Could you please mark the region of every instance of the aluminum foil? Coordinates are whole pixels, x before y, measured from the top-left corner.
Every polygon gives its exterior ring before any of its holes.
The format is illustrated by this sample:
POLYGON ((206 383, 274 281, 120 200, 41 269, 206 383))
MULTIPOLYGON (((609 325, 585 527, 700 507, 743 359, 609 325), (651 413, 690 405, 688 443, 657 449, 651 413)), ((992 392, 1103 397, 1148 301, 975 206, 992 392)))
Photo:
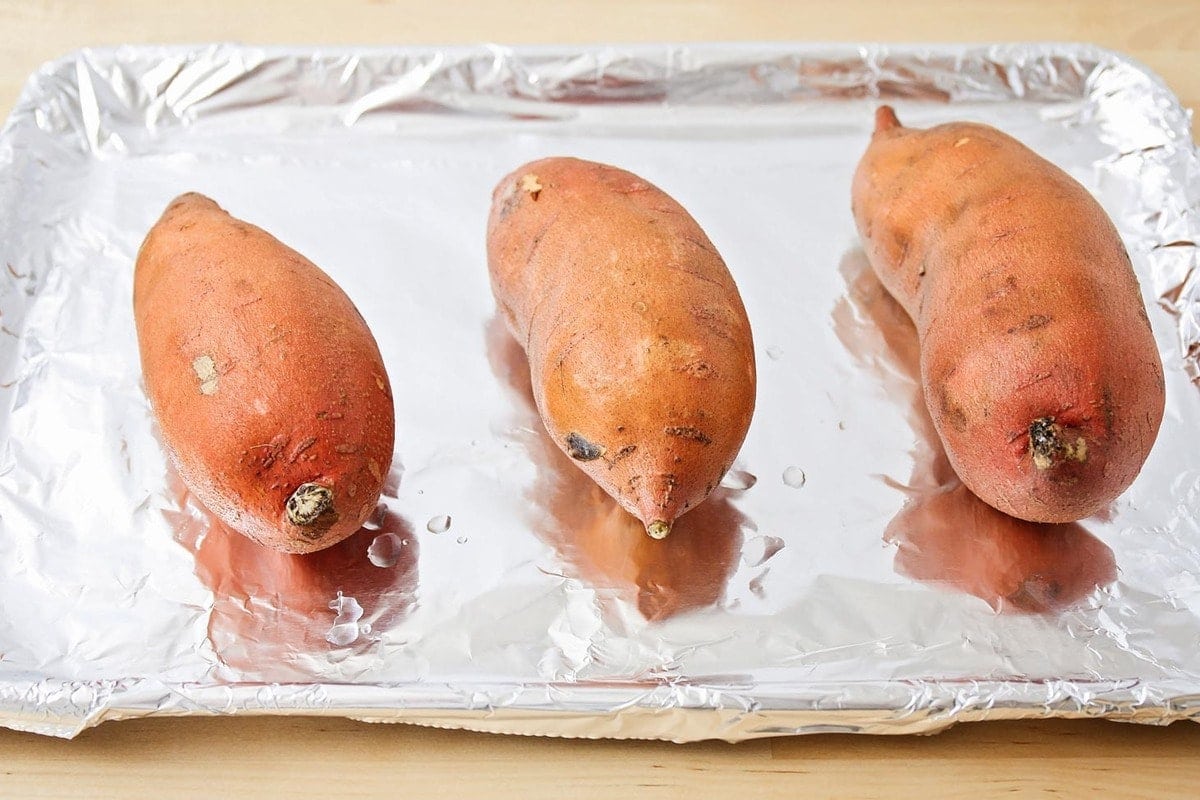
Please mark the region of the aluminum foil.
POLYGON ((332 50, 132 47, 78 52, 33 74, 0 139, 0 725, 66 737, 105 720, 150 715, 304 713, 549 735, 731 740, 821 731, 930 732, 967 719, 1089 715, 1158 723, 1200 716, 1200 392, 1200 168, 1185 112, 1159 79, 1118 54, 1078 45, 941 48, 780 45, 332 50), (1102 516, 1046 529, 991 514, 954 483, 919 399, 912 329, 866 268, 849 213, 849 182, 882 98, 911 126, 968 118, 1000 126, 1063 167, 1095 193, 1121 229, 1140 277, 1167 373, 1168 406, 1160 437, 1138 481, 1102 516), (496 319, 484 261, 484 226, 492 185, 518 163, 555 153, 608 161, 643 175, 679 199, 707 231, 736 276, 754 327, 760 367, 758 411, 739 459, 716 495, 682 520, 668 541, 652 543, 545 438, 532 406, 523 356, 496 319), (397 456, 379 512, 362 532, 329 551, 303 558, 269 553, 215 525, 170 470, 142 390, 131 311, 131 267, 142 237, 173 195, 199 190, 303 252, 344 286, 376 333, 396 391, 397 456))

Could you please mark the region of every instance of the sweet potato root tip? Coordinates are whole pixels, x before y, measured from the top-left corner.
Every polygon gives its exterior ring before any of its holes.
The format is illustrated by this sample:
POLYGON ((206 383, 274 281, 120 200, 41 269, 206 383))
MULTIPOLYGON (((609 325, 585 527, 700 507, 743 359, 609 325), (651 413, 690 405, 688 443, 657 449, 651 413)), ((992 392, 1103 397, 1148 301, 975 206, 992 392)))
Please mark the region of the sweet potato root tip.
POLYGON ((899 121, 893 108, 888 105, 882 105, 876 110, 875 117, 875 135, 879 134, 895 128, 899 128, 903 127, 899 121))
POLYGON ((315 524, 321 516, 332 511, 333 493, 326 487, 313 483, 306 483, 299 486, 288 499, 286 503, 286 511, 288 520, 295 525, 305 527, 315 524))
POLYGON ((655 520, 646 525, 646 531, 650 538, 657 540, 665 539, 671 533, 671 525, 667 522, 663 520, 655 520))
POLYGON ((1077 437, 1073 440, 1062 427, 1049 417, 1036 419, 1029 427, 1030 448, 1035 467, 1040 470, 1049 469, 1064 459, 1068 459, 1083 462, 1087 460, 1087 445, 1084 437, 1077 437))

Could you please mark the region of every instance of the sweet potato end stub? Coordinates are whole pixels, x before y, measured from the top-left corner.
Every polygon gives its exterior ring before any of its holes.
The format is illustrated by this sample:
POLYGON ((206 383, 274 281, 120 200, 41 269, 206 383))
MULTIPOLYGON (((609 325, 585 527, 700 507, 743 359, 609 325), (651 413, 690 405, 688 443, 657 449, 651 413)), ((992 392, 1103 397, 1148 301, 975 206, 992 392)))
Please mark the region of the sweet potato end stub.
POLYGON ((357 309, 329 276, 266 232, 231 216, 208 198, 192 193, 175 199, 149 233, 138 254, 134 279, 134 312, 145 385, 164 444, 185 483, 205 507, 229 527, 266 546, 286 552, 303 553, 326 548, 355 532, 375 507, 393 455, 394 416, 390 385, 376 343, 357 309))
POLYGON ((510 329, 527 352, 536 405, 550 437, 573 461, 658 539, 668 534, 675 519, 702 502, 719 482, 743 442, 754 409, 755 365, 749 321, 732 276, 704 231, 676 200, 640 177, 611 166, 570 158, 549 158, 519 167, 496 186, 488 228, 488 261, 493 293, 510 329))
POLYGON ((922 385, 929 411, 955 472, 976 495, 1007 514, 1035 522, 1071 522, 1102 510, 1133 483, 1155 440, 1164 412, 1165 392, 1162 364, 1130 258, 1117 231, 1095 199, 1071 177, 1012 138, 986 125, 955 121, 924 130, 905 128, 886 105, 876 114, 876 129, 854 175, 851 207, 870 262, 880 280, 914 320, 920 340, 922 385))

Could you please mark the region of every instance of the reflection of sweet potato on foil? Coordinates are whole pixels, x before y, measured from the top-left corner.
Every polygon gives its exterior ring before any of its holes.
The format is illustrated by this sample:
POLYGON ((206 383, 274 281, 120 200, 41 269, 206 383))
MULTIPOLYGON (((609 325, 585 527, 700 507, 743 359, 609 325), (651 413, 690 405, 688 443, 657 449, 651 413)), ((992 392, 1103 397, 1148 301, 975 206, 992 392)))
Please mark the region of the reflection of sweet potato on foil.
MULTIPOLYGON (((644 617, 650 620, 666 618, 687 610, 709 606, 720 600, 738 553, 742 516, 718 489, 703 505, 676 521, 675 533, 661 541, 647 537, 640 523, 594 486, 574 486, 569 490, 565 482, 552 500, 552 514, 561 527, 548 537, 581 578, 596 588, 616 590, 621 597, 634 601, 644 617)), ((587 482, 565 460, 557 459, 573 485, 587 482)))
POLYGON ((934 491, 917 493, 889 524, 885 538, 899 546, 894 564, 899 573, 917 580, 941 583, 980 598, 996 609, 1046 613, 1068 607, 1117 577, 1113 552, 1077 523, 1049 524, 1030 523, 1004 514, 981 501, 958 482, 934 491))
MULTIPOLYGON (((280 656, 308 653, 326 653, 336 644, 327 639, 336 617, 332 605, 340 595, 357 602, 365 611, 360 621, 378 629, 386 629, 410 609, 416 582, 417 539, 399 516, 387 511, 379 516, 378 530, 364 528, 337 544, 312 554, 298 555, 268 550, 214 522, 196 550, 197 574, 214 595, 213 610, 209 620, 209 638, 221 661, 234 667, 269 674, 273 681, 305 677, 303 669, 293 675, 290 664, 279 663, 280 656), (373 563, 367 552, 379 536, 396 536, 395 547, 382 568, 373 563)), ((367 637, 356 637, 351 643, 360 648, 369 644, 367 637)))

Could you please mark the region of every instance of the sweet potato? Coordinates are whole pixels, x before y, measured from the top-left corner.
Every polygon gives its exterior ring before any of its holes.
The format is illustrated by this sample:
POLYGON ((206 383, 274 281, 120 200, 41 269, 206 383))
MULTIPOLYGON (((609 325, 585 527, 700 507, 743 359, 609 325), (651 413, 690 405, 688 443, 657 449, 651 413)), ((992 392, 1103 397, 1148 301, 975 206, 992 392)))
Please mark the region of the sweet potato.
POLYGON ((746 435, 755 401, 755 364, 750 326, 736 285, 712 243, 691 216, 673 199, 643 179, 615 167, 571 158, 551 158, 524 165, 503 179, 495 189, 488 227, 488 259, 493 292, 510 329, 526 350, 538 412, 553 441, 625 509, 643 521, 652 538, 666 537, 675 519, 704 500, 729 468, 746 435))
POLYGON ((374 510, 393 455, 394 415, 390 385, 376 342, 354 305, 323 271, 261 229, 234 218, 209 199, 193 192, 173 201, 149 233, 138 254, 134 280, 134 310, 145 385, 164 442, 188 488, 225 524, 266 546, 293 554, 326 548, 354 533, 374 510))
POLYGON ((1135 479, 1155 440, 1165 406, 1162 366, 1129 257, 1111 221, 1083 186, 1012 138, 984 124, 951 123, 924 130, 904 129, 889 106, 877 111, 875 132, 854 176, 851 207, 873 269, 915 323, 920 340, 922 386, 928 408, 955 472, 974 493, 998 510, 1029 521, 1067 522, 1093 514, 1115 499, 1135 479))

